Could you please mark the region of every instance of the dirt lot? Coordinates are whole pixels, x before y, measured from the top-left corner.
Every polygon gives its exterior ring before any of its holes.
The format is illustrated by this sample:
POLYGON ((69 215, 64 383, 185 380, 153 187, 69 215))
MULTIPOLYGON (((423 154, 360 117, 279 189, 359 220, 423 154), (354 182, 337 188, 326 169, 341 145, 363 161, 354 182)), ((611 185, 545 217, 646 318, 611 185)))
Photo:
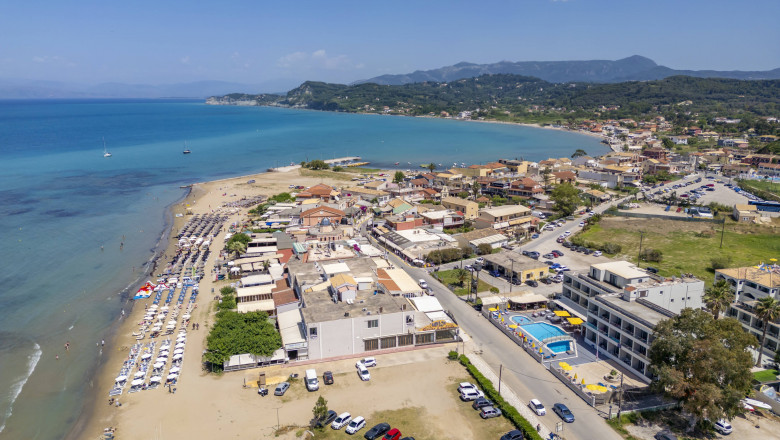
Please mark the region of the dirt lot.
MULTIPOLYGON (((730 436, 723 436, 719 434, 714 434, 710 436, 692 436, 686 433, 686 438, 699 439, 726 439, 775 440, 780 438, 780 418, 767 412, 738 417, 731 421, 733 432, 730 436)), ((629 433, 638 440, 653 440, 656 433, 671 426, 665 422, 667 421, 679 427, 671 429, 680 436, 682 434, 686 422, 678 417, 659 417, 660 420, 650 420, 640 419, 637 424, 623 426, 629 433)))

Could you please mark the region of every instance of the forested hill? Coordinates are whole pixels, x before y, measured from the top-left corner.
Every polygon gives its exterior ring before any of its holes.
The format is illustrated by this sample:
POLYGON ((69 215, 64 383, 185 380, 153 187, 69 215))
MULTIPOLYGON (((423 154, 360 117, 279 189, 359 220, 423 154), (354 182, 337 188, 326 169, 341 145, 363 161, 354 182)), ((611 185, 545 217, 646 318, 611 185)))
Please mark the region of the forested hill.
POLYGON ((518 62, 502 61, 497 63, 479 64, 464 62, 449 66, 423 71, 419 70, 408 74, 385 75, 365 80, 358 81, 355 83, 374 83, 386 85, 397 85, 429 81, 436 82, 446 82, 488 74, 510 74, 531 76, 555 83, 577 82, 612 83, 616 82, 657 80, 681 75, 704 78, 722 78, 747 80, 770 79, 780 79, 780 68, 767 71, 725 71, 703 70, 678 70, 657 64, 649 58, 635 55, 618 60, 547 61, 526 61, 518 62))
POLYGON ((215 104, 273 105, 320 110, 354 112, 398 113, 412 115, 439 114, 444 111, 453 114, 463 111, 507 111, 513 113, 536 111, 541 108, 554 109, 559 112, 591 112, 606 108, 619 109, 614 116, 637 116, 664 106, 685 106, 687 112, 700 112, 724 115, 747 112, 759 115, 776 115, 780 113, 780 80, 743 81, 739 80, 696 78, 680 76, 653 81, 609 84, 575 83, 562 84, 552 83, 531 77, 503 74, 487 75, 444 83, 429 82, 390 86, 367 83, 352 86, 309 81, 283 95, 258 95, 236 94, 210 98, 208 103, 215 104))

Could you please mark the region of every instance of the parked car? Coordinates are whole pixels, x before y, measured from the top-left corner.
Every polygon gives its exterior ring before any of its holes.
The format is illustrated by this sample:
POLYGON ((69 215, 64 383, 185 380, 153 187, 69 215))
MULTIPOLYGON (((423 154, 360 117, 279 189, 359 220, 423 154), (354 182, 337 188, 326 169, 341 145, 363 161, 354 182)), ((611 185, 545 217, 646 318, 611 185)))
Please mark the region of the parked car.
POLYGON ((543 278, 541 278, 540 281, 541 282, 547 285, 551 284, 552 282, 549 278, 545 277, 543 278))
POLYGON ((312 427, 319 428, 332 424, 331 423, 335 420, 338 415, 335 411, 329 410, 324 417, 318 420, 315 420, 312 427))
POLYGON ((565 241, 561 244, 566 248, 571 248, 573 246, 571 242, 565 241))
POLYGON ((542 416, 546 415, 546 410, 545 408, 539 400, 535 399, 531 399, 529 403, 529 408, 533 410, 538 416, 542 416))
POLYGON ((357 371, 359 376, 362 381, 369 381, 370 379, 370 374, 367 368, 360 362, 359 361, 356 365, 357 371))
POLYGON ((458 392, 461 393, 465 390, 477 390, 477 386, 473 384, 468 382, 463 382, 461 383, 460 383, 458 388, 458 392))
POLYGON ((713 425, 714 429, 718 432, 723 435, 727 435, 731 434, 733 430, 732 427, 728 421, 724 419, 720 419, 715 423, 713 425))
POLYGON ((556 263, 552 262, 554 261, 548 260, 544 260, 546 261, 543 261, 545 265, 552 266, 556 264, 556 263))
POLYGON ((371 428, 370 430, 365 433, 364 438, 368 440, 374 440, 379 438, 390 430, 390 425, 386 423, 380 423, 371 428))
POLYGON ((408 436, 401 439, 402 440, 415 440, 415 438, 410 436, 408 436))
POLYGON ((460 392, 460 399, 463 401, 473 401, 481 397, 484 397, 484 393, 482 391, 475 389, 468 389, 460 392))
POLYGON ((282 382, 277 385, 275 389, 274 394, 276 396, 283 396, 290 386, 290 382, 282 382))
POLYGON ((584 227, 585 226, 585 222, 584 221, 580 221, 582 222, 579 222, 578 226, 580 227, 584 227))
POLYGON ((474 268, 470 265, 466 265, 465 264, 464 269, 469 271, 472 272, 474 271, 474 268))
POLYGON ((548 253, 541 256, 544 258, 549 259, 557 258, 556 257, 555 255, 551 253, 548 253))
POLYGON ((677 436, 671 432, 667 430, 665 430, 655 434, 654 438, 657 440, 678 440, 677 436))
POLYGON ((361 363, 367 367, 374 367, 377 365, 376 360, 374 357, 368 357, 361 360, 361 363))
POLYGON ((565 238, 564 237, 560 237, 556 239, 556 242, 559 243, 559 244, 564 242, 565 240, 565 238))
POLYGON ((565 235, 567 237, 571 235, 572 234, 570 230, 569 232, 568 230, 564 232, 563 235, 565 235))
POLYGON ((393 428, 385 434, 385 436, 381 439, 384 440, 399 440, 401 436, 401 432, 396 428, 393 428))
POLYGON ((539 234, 537 233, 533 234, 531 236, 532 239, 535 239, 539 237, 539 234))
POLYGON ((573 423, 575 419, 572 413, 567 406, 561 403, 555 403, 553 406, 553 411, 561 417, 565 422, 569 423, 573 423))
POLYGON ((497 408, 490 406, 486 406, 488 407, 483 407, 480 411, 480 416, 484 419, 492 418, 495 417, 499 417, 501 414, 501 410, 497 408))
POLYGON ((351 415, 348 411, 338 415, 331 424, 331 428, 337 430, 341 429, 348 424, 351 420, 351 415))
POLYGON ((361 416, 358 416, 350 422, 345 430, 347 434, 354 434, 361 429, 365 427, 366 423, 365 419, 361 416))
POLYGON ((526 284, 532 287, 538 287, 538 282, 534 280, 528 280, 527 279, 526 284))
POLYGON ((424 289, 427 289, 428 287, 427 282, 425 280, 421 279, 418 282, 420 287, 424 289))
POLYGON ((603 255, 602 252, 597 250, 592 253, 592 256, 597 257, 599 257, 603 255))
POLYGON ((488 406, 493 406, 493 402, 484 397, 480 397, 475 400, 472 404, 472 408, 476 410, 488 406))
POLYGON ((500 439, 501 440, 524 440, 524 436, 522 431, 518 430, 513 430, 503 435, 500 439))
POLYGON ((528 254, 528 257, 535 259, 537 259, 540 257, 540 253, 535 251, 533 251, 528 254))
POLYGON ((551 253, 560 257, 564 256, 564 253, 559 250, 552 250, 551 253))
POLYGON ((479 257, 477 258, 476 258, 475 262, 478 264, 484 264, 485 260, 483 257, 479 257))
POLYGON ((586 247, 583 251, 584 254, 587 255, 591 254, 593 251, 587 248, 586 247))

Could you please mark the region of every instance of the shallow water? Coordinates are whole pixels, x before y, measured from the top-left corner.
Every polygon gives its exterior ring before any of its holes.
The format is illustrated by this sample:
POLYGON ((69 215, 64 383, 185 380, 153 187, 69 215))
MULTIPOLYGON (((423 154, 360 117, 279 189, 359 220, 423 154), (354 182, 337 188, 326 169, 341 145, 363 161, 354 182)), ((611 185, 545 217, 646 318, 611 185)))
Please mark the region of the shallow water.
POLYGON ((607 150, 597 139, 571 133, 495 124, 464 123, 444 120, 327 113, 273 108, 208 106, 192 101, 167 101, 106 100, 100 101, 0 101, 0 302, 0 438, 57 439, 71 428, 85 403, 91 375, 103 357, 96 342, 105 339, 127 301, 120 292, 135 280, 152 254, 165 223, 164 209, 184 194, 181 184, 260 172, 269 167, 314 159, 359 155, 376 166, 394 166, 419 170, 420 163, 435 162, 449 168, 453 162, 486 163, 502 157, 535 160, 570 155, 577 147, 597 155, 607 150), (104 159, 102 137, 113 156, 104 159), (193 154, 182 155, 185 139, 193 154))

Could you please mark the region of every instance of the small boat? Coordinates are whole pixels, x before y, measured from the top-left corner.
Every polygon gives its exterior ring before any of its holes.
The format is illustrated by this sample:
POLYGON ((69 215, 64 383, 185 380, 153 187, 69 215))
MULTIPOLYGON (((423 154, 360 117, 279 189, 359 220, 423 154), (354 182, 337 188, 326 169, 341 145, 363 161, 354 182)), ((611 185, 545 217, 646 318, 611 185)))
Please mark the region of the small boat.
POLYGON ((400 162, 395 162, 396 167, 398 165, 399 165, 400 162))
POLYGON ((191 151, 187 146, 186 140, 184 143, 184 147, 183 154, 190 154, 191 152, 191 151))
POLYGON ((111 153, 107 151, 105 140, 103 137, 104 148, 104 152, 103 157, 111 157, 112 155, 111 153))

